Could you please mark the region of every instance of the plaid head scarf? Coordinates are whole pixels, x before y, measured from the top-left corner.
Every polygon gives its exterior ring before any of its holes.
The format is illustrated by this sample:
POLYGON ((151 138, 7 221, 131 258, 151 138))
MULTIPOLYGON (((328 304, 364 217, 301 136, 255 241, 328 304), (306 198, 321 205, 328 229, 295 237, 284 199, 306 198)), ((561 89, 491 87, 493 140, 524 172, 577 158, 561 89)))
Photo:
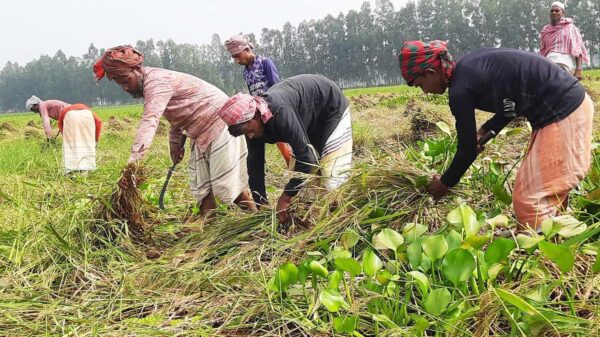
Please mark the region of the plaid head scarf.
POLYGON ((239 93, 230 98, 217 112, 217 115, 229 126, 243 123, 252 119, 255 115, 256 110, 258 109, 261 115, 261 120, 265 123, 273 117, 266 101, 262 97, 256 96, 251 96, 247 94, 239 93))
POLYGON ((225 47, 232 57, 239 53, 243 51, 247 48, 250 49, 254 49, 254 45, 250 42, 248 37, 243 35, 236 35, 225 41, 225 47))
POLYGON ((93 65, 93 70, 96 80, 99 81, 103 78, 106 73, 117 76, 127 76, 132 68, 138 67, 143 63, 144 59, 143 55, 141 53, 130 46, 126 45, 122 45, 107 50, 99 60, 93 65))
POLYGON ((452 56, 448 51, 447 46, 447 42, 436 40, 429 43, 418 41, 405 41, 398 56, 399 63, 403 77, 409 85, 418 77, 424 74, 425 70, 441 67, 443 79, 447 85, 450 81, 455 64, 452 56))

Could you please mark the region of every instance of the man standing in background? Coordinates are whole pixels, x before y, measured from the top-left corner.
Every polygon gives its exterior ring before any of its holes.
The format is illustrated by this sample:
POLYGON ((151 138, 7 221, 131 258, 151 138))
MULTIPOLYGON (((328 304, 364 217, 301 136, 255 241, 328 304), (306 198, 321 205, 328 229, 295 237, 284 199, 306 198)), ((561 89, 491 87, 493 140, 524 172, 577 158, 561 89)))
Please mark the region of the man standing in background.
POLYGON ((256 96, 265 93, 271 86, 280 81, 277 68, 270 58, 257 55, 253 52, 254 47, 247 37, 242 35, 235 35, 225 42, 225 47, 237 64, 244 66, 243 75, 251 96, 256 96))
MULTIPOLYGON (((253 52, 254 47, 247 37, 242 35, 236 35, 225 41, 225 47, 237 64, 244 65, 243 76, 251 96, 258 96, 263 94, 271 87, 280 81, 278 71, 276 66, 270 58, 257 55, 253 52)), ((287 165, 289 166, 291 155, 291 148, 285 143, 278 143, 277 146, 285 160, 287 165)))
POLYGON ((557 1, 552 3, 550 11, 550 23, 542 28, 540 39, 540 54, 575 76, 577 79, 581 80, 582 74, 582 63, 589 64, 589 57, 581 36, 579 29, 573 23, 573 19, 564 17, 565 13, 564 11, 565 7, 563 3, 557 1))

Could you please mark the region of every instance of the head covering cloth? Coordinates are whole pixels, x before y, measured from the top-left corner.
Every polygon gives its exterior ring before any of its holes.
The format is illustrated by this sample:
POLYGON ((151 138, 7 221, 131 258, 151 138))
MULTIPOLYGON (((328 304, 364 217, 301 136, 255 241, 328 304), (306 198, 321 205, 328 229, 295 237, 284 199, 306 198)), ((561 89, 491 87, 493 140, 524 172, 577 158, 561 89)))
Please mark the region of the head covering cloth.
POLYGON ((34 95, 32 95, 26 102, 25 106, 27 111, 30 111, 33 106, 35 105, 39 105, 42 101, 41 99, 34 95))
POLYGON ((565 7, 566 6, 562 3, 558 1, 556 1, 551 4, 550 8, 555 7, 555 6, 558 7, 564 11, 565 7))
POLYGON ((436 69, 440 68, 442 71, 442 78, 447 85, 450 81, 455 64, 452 56, 448 51, 447 46, 447 42, 436 40, 428 43, 420 41, 405 41, 398 56, 399 63, 403 77, 409 85, 417 78, 423 75, 427 69, 436 69))
POLYGON ((131 71, 131 69, 141 66, 144 60, 143 54, 127 44, 108 49, 103 55, 93 66, 93 70, 96 80, 99 81, 104 77, 107 72, 110 76, 123 77, 128 75, 131 71))
POLYGON ((273 117, 272 113, 269 108, 267 102, 262 97, 247 95, 249 94, 238 93, 230 98, 217 112, 217 115, 229 126, 243 123, 249 121, 254 117, 257 110, 260 112, 262 121, 265 123, 273 117))
POLYGON ((232 57, 246 49, 254 49, 254 45, 250 42, 248 37, 243 35, 236 35, 225 41, 225 47, 232 57))

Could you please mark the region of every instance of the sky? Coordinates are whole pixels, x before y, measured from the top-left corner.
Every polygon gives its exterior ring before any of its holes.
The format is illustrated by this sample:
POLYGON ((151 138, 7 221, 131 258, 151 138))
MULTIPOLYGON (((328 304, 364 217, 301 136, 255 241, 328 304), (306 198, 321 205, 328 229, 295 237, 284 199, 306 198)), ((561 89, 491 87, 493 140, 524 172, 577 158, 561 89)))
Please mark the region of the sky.
MULTIPOLYGON (((96 0, 19 0, 15 1, 3 1, 0 17, 0 69, 9 61, 23 65, 41 55, 53 55, 60 49, 68 56, 80 56, 86 53, 91 42, 99 49, 124 44, 134 44, 139 40, 155 39, 153 41, 172 39, 178 43, 209 44, 213 33, 219 34, 222 40, 237 33, 255 33, 258 37, 263 27, 279 29, 288 21, 295 26, 303 20, 320 19, 329 14, 336 16, 341 12, 347 13, 350 9, 359 10, 364 0, 267 0, 251 1, 229 0, 96 0)), ((409 0, 391 0, 396 10, 409 0)), ((375 9, 375 0, 369 0, 371 7, 375 9)))

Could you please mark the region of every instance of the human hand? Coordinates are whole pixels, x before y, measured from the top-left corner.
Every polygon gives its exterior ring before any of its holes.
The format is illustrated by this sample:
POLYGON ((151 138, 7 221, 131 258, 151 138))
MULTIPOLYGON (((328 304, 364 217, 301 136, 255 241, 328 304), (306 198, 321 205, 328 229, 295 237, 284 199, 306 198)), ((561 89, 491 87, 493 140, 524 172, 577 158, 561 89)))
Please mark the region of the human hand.
POLYGON ((441 180, 441 176, 437 174, 432 176, 432 179, 430 183, 427 188, 427 190, 433 197, 436 201, 440 199, 449 193, 449 189, 441 180))
POLYGON ((284 192, 283 192, 280 197, 277 203, 276 210, 277 217, 280 224, 283 225, 287 225, 291 222, 291 218, 288 209, 291 203, 291 197, 284 192))

